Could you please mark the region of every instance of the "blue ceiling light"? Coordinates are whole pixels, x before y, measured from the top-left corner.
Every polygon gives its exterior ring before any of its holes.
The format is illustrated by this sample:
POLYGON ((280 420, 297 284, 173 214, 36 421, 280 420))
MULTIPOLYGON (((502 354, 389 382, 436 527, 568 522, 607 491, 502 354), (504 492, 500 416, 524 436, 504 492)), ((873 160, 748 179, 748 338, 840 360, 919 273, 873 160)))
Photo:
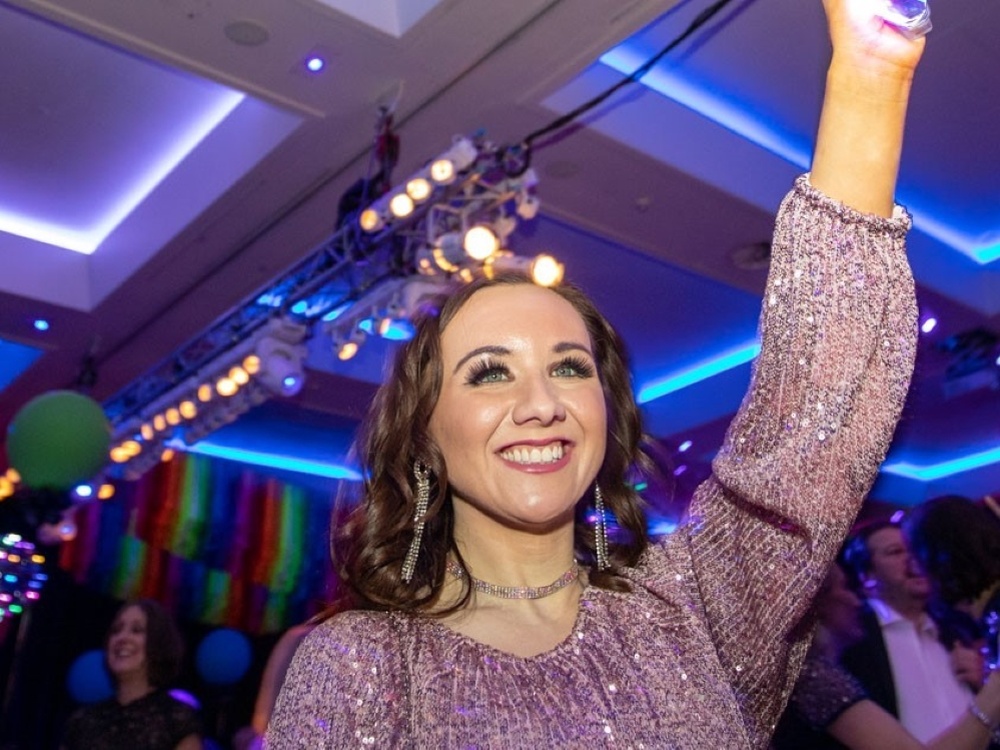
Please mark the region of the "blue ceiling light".
POLYGON ((202 440, 192 446, 172 443, 177 449, 209 457, 235 461, 246 464, 328 478, 352 481, 361 481, 362 475, 353 468, 336 464, 313 460, 302 459, 278 453, 257 451, 215 444, 206 440, 202 440))
POLYGON ((937 326, 938 322, 936 318, 932 317, 928 317, 922 322, 920 327, 922 332, 928 334, 932 332, 937 326))
POLYGON ((313 55, 307 58, 305 62, 305 66, 308 71, 312 73, 319 73, 325 68, 326 64, 325 60, 322 57, 313 55))
POLYGON ((73 493, 77 498, 84 499, 89 499, 93 497, 95 493, 93 485, 89 484, 80 484, 73 489, 73 493))
MULTIPOLYGON (((762 117, 741 102, 728 99, 709 89, 704 88, 687 80, 677 72, 660 68, 655 68, 638 81, 644 86, 704 116, 741 137, 752 142, 803 170, 808 169, 811 162, 811 155, 807 144, 796 145, 790 135, 782 132, 763 122, 762 117)), ((624 75, 630 75, 648 60, 644 52, 621 45, 598 58, 601 63, 624 75)))
POLYGON ((47 320, 39 318, 39 319, 34 320, 33 325, 35 329, 41 332, 49 331, 50 325, 47 320))
POLYGON ((694 366, 652 381, 639 389, 636 402, 643 404, 707 379, 753 360, 760 353, 760 344, 756 341, 711 358, 694 366))
POLYGON ((918 465, 903 461, 887 463, 883 467, 883 471, 899 476, 924 482, 931 481, 947 477, 1000 462, 1000 447, 929 465, 918 465))
POLYGON ((352 307, 354 301, 349 301, 338 306, 331 310, 322 317, 323 322, 330 322, 335 320, 352 307))
POLYGON ((691 448, 693 444, 691 440, 686 440, 680 444, 677 450, 682 453, 687 451, 691 448))
POLYGON ((0 231, 5 232, 86 255, 93 254, 104 241, 187 157, 246 98, 243 93, 222 88, 210 105, 187 122, 178 124, 174 129, 176 133, 160 152, 136 170, 138 178, 122 192, 106 212, 87 227, 70 227, 39 220, 33 217, 0 210, 0 231))

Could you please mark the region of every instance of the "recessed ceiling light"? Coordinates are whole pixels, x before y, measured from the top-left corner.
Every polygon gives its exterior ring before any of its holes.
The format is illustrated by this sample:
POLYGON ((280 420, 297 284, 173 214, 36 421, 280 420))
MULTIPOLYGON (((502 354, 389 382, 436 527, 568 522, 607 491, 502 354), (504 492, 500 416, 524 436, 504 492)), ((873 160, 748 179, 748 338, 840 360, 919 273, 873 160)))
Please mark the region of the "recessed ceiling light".
POLYGON ((317 73, 321 71, 325 68, 326 64, 325 60, 321 57, 313 55, 307 58, 305 62, 305 66, 310 72, 317 73))
POLYGON ((266 42, 269 38, 270 34, 268 29, 258 22, 247 20, 239 20, 227 24, 224 29, 224 33, 229 40, 237 44, 244 46, 258 46, 266 42))
POLYGON ((36 319, 33 323, 35 329, 39 331, 45 331, 49 330, 50 326, 49 322, 44 319, 36 319))

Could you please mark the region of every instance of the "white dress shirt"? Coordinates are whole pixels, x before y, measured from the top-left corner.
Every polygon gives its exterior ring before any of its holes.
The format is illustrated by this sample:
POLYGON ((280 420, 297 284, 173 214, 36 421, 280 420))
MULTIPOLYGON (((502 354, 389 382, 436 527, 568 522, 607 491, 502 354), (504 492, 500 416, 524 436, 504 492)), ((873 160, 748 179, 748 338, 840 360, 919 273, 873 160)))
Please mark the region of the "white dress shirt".
POLYGON ((972 691, 955 676, 948 652, 938 640, 938 630, 932 619, 925 613, 919 625, 904 617, 883 601, 872 598, 869 602, 879 622, 892 669, 900 723, 921 742, 927 742, 948 727, 964 714, 972 696, 972 691))

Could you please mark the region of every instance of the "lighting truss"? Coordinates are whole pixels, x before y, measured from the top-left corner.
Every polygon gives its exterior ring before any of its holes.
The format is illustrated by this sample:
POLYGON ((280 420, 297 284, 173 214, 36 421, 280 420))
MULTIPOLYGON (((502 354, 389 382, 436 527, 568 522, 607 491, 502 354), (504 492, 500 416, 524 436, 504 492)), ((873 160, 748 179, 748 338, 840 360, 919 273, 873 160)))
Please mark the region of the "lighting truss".
POLYGON ((517 160, 517 149, 499 149, 487 141, 457 137, 450 148, 402 184, 346 219, 329 239, 285 273, 103 404, 113 428, 110 475, 137 479, 179 442, 191 445, 271 396, 294 395, 303 382, 304 340, 319 332, 331 338, 338 351, 349 341, 355 352, 368 334, 395 337, 427 299, 456 284, 515 267, 529 273, 548 270, 544 283, 558 283, 563 267, 549 255, 532 259, 514 255, 505 245, 518 220, 533 218, 538 210, 535 173, 517 160), (467 236, 473 228, 496 239, 487 249, 470 249, 467 236))

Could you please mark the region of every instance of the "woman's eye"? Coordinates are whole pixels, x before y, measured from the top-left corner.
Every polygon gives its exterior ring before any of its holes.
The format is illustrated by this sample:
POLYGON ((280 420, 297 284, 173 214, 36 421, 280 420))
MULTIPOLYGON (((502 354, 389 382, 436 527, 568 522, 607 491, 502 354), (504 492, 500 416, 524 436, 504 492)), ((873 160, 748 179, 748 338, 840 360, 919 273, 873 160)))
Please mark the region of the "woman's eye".
POLYGON ((474 385, 496 383, 506 381, 509 377, 509 371, 505 366, 497 363, 492 363, 487 361, 476 364, 470 371, 466 379, 467 384, 474 385))
POLYGON ((588 378, 594 376, 594 369, 592 365, 584 359, 573 357, 564 360, 557 364, 552 373, 558 377, 569 377, 588 378))

